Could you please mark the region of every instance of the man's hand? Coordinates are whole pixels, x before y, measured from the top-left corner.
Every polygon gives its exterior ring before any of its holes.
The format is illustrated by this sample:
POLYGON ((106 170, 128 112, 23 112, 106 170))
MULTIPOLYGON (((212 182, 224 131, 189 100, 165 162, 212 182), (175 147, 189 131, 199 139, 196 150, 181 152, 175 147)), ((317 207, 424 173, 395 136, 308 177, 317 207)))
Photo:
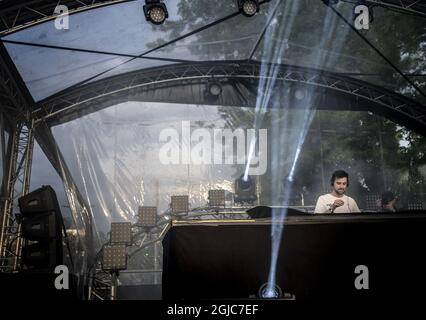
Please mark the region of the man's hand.
POLYGON ((336 199, 333 204, 332 209, 331 207, 332 211, 331 209, 332 212, 338 207, 342 206, 344 203, 344 201, 340 199, 336 199))

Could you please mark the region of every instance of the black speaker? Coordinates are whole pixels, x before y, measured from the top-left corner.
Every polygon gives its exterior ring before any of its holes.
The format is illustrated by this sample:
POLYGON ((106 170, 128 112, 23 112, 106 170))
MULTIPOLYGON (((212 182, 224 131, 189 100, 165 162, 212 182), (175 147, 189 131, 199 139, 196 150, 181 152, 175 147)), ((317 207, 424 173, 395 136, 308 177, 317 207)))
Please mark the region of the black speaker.
POLYGON ((56 195, 52 187, 48 186, 43 186, 18 199, 19 204, 22 217, 21 227, 24 240, 24 245, 22 249, 22 253, 21 266, 23 270, 49 269, 57 266, 63 264, 62 231, 63 221, 56 195))
POLYGON ((62 248, 62 244, 59 240, 53 239, 44 240, 24 246, 22 250, 22 258, 21 262, 23 266, 27 267, 27 269, 50 269, 63 264, 62 248))
POLYGON ((33 216, 24 218, 22 222, 22 236, 27 239, 32 240, 40 240, 48 238, 61 238, 61 219, 57 218, 57 214, 54 210, 50 212, 36 214, 33 216))
POLYGON ((59 206, 55 192, 51 186, 43 186, 40 188, 35 190, 30 193, 19 198, 18 200, 21 213, 24 217, 26 216, 30 216, 34 213, 41 213, 49 211, 55 211, 59 212, 59 206))

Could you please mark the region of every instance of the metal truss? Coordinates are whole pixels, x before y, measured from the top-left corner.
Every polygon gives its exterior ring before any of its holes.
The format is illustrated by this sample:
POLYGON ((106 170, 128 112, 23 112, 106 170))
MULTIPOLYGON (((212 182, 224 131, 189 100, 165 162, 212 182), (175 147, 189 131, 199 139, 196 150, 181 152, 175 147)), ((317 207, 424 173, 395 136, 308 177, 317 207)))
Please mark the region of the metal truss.
POLYGON ((74 14, 79 12, 102 7, 108 5, 126 2, 135 0, 47 0, 20 0, 22 1, 13 0, 9 1, 5 0, 0 6, 0 36, 3 36, 37 24, 45 22, 56 18, 58 16, 54 13, 56 6, 61 5, 67 6, 70 14, 74 14))
MULTIPOLYGON (((33 115, 36 121, 43 119, 49 122, 60 123, 70 118, 77 117, 78 113, 96 105, 98 109, 129 100, 129 93, 142 96, 141 101, 152 99, 152 92, 163 88, 182 87, 197 84, 202 84, 213 78, 217 80, 238 82, 246 84, 252 82, 252 88, 245 93, 237 92, 236 96, 240 96, 241 101, 230 101, 222 100, 220 104, 229 105, 245 105, 249 101, 254 101, 257 91, 255 83, 261 79, 275 79, 277 84, 281 82, 305 86, 315 87, 317 91, 326 90, 330 95, 343 94, 345 98, 341 100, 342 109, 349 100, 374 111, 375 107, 385 108, 392 113, 404 118, 420 127, 426 128, 426 108, 412 100, 407 98, 400 94, 344 75, 308 68, 283 65, 271 65, 267 67, 261 67, 261 63, 255 62, 242 63, 229 61, 231 62, 207 62, 192 64, 183 64, 147 69, 106 79, 65 92, 40 102, 33 115), (272 75, 271 69, 279 69, 277 73, 272 75)), ((174 97, 164 95, 162 102, 177 102, 174 97)), ((204 101, 194 101, 194 103, 201 103, 204 101)))
MULTIPOLYGON (((158 248, 165 235, 170 228, 172 223, 172 220, 165 220, 162 222, 157 224, 156 226, 147 228, 136 225, 138 224, 133 225, 132 243, 131 243, 127 254, 129 260, 137 257, 137 253, 149 247, 153 247, 154 253, 152 257, 154 269, 143 269, 133 270, 131 269, 119 271, 127 274, 138 273, 154 274, 161 273, 161 269, 159 265, 159 259, 161 255, 158 248)), ((93 267, 89 269, 89 277, 88 300, 115 300, 117 296, 118 277, 119 273, 112 271, 103 271, 101 262, 103 249, 109 242, 103 246, 96 256, 93 267)))
POLYGON ((1 44, 0 49, 0 88, 1 110, 9 123, 14 123, 15 121, 24 120, 26 115, 24 114, 28 109, 28 101, 22 92, 22 88, 18 86, 15 78, 10 69, 12 62, 7 60, 4 47, 1 44))
POLYGON ((4 272, 17 270, 20 258, 22 243, 21 230, 21 226, 17 218, 18 198, 28 193, 30 183, 32 158, 34 143, 33 126, 28 126, 18 122, 12 135, 12 147, 8 173, 6 184, 6 188, 7 192, 3 209, 0 233, 0 272, 4 272))
POLYGON ((25 88, 18 84, 20 77, 16 76, 17 72, 12 66, 11 62, 5 54, 4 46, 0 44, 0 76, 1 112, 11 131, 11 147, 7 155, 7 171, 4 189, 4 195, 2 209, 0 217, 0 271, 7 271, 16 270, 18 266, 22 240, 20 236, 20 225, 16 218, 17 199, 28 192, 30 183, 32 155, 34 144, 34 134, 33 136, 34 123, 31 119, 31 113, 28 111, 33 99, 28 99, 29 93, 25 94, 25 88))

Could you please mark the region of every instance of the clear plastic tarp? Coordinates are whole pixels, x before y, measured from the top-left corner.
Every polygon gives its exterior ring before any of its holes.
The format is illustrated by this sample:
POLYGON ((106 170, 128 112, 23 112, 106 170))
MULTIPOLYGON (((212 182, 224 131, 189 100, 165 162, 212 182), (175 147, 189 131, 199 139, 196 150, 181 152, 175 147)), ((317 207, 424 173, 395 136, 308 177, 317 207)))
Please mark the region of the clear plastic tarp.
MULTIPOLYGON (((340 18, 321 1, 313 0, 271 1, 263 4, 259 13, 250 19, 241 14, 227 19, 226 17, 238 11, 234 1, 214 1, 204 0, 190 1, 170 0, 166 2, 170 16, 162 26, 155 26, 145 21, 142 8, 143 0, 113 5, 83 12, 70 16, 70 30, 55 30, 54 20, 8 35, 3 39, 37 44, 66 47, 71 49, 45 48, 6 43, 6 47, 35 100, 40 100, 76 84, 86 83, 126 72, 175 63, 174 59, 197 61, 247 60, 251 58, 258 61, 295 65, 342 73, 396 91, 425 104, 424 98, 403 77, 340 18), (115 54, 145 55, 138 58, 113 56, 115 54), (101 51, 105 54, 75 51, 73 49, 101 51), (169 41, 173 42, 157 50, 157 47, 169 41), (190 33, 211 24, 215 24, 195 33, 190 33), (213 23, 221 19, 220 24, 213 23)), ((375 6, 369 10, 373 18, 368 29, 359 32, 416 85, 425 90, 424 74, 426 70, 426 30, 423 18, 387 7, 375 6)), ((334 7, 349 23, 353 23, 353 12, 354 4, 350 1, 341 1, 334 7)))
MULTIPOLYGON (((255 108, 134 102, 128 101, 52 128, 54 137, 77 186, 89 205, 93 214, 96 234, 103 242, 107 241, 111 222, 137 222, 138 206, 157 206, 160 218, 170 211, 171 195, 189 195, 190 210, 207 207, 209 189, 224 189, 232 196, 235 192, 235 181, 245 172, 253 136, 257 137, 249 173, 255 178, 257 199, 252 205, 281 206, 284 202, 312 213, 317 197, 330 190, 329 180, 333 170, 344 169, 349 173, 351 183, 347 194, 355 199, 362 210, 378 210, 368 203, 368 196, 379 195, 386 190, 392 190, 398 197, 398 209, 407 209, 411 203, 426 203, 425 185, 426 167, 424 161, 425 145, 421 136, 382 117, 366 111, 335 111, 288 108, 275 103, 274 107, 256 116, 255 108), (282 199, 288 181, 292 181, 288 199, 282 199), (229 134, 232 139, 221 138, 229 134)), ((160 247, 144 249, 130 264, 134 268, 153 269, 162 265, 151 259, 158 256, 160 247)), ((138 274, 150 283, 159 283, 158 275, 138 274)), ((127 273, 123 278, 131 284, 131 275, 127 273)), ((43 180, 38 178, 34 184, 43 180)))
MULTIPOLYGON (((255 185, 255 200, 251 205, 294 206, 311 213, 319 195, 330 191, 330 176, 335 169, 343 169, 349 172, 351 182, 348 194, 355 199, 362 210, 378 210, 376 205, 367 199, 390 189, 398 196, 397 206, 402 209, 419 203, 425 206, 426 144, 423 137, 379 115, 373 111, 349 111, 343 100, 340 110, 313 109, 313 93, 308 89, 297 91, 293 100, 287 83, 276 84, 276 68, 271 63, 295 65, 340 73, 390 89, 422 102, 421 95, 330 9, 318 0, 271 1, 262 5, 259 13, 251 19, 240 15, 224 19, 237 11, 234 1, 167 1, 169 18, 164 25, 155 26, 145 21, 142 12, 143 0, 108 6, 71 15, 69 30, 56 30, 52 21, 6 36, 8 40, 99 51, 103 53, 36 47, 30 45, 6 44, 7 49, 35 100, 41 100, 69 87, 132 71, 186 61, 260 61, 267 76, 259 80, 255 105, 240 107, 168 103, 152 103, 129 100, 80 117, 40 132, 50 159, 56 159, 56 168, 65 186, 60 188, 56 177, 52 180, 43 174, 46 161, 35 153, 32 185, 54 184, 62 205, 69 205, 70 229, 74 228, 83 253, 93 247, 97 251, 109 239, 110 222, 136 222, 139 206, 157 206, 159 218, 165 220, 170 210, 171 195, 189 195, 190 210, 202 210, 208 202, 208 191, 212 189, 226 189, 228 205, 246 209, 235 201, 235 180, 242 176, 251 176, 255 185), (224 18, 221 22, 155 50, 158 46, 224 18), (113 53, 139 55, 151 50, 144 58, 118 57, 113 53)), ((362 35, 370 41, 404 73, 420 74, 425 72, 425 23, 421 18, 379 7, 374 7, 375 21, 362 35)), ((129 261, 130 268, 154 270, 150 276, 144 275, 137 281, 128 273, 122 280, 127 283, 146 281, 158 284, 161 249, 156 246, 143 249, 129 261)), ((352 19, 353 3, 339 1, 335 8, 348 20, 352 19)), ((424 77, 416 75, 416 85, 425 87, 424 77)))

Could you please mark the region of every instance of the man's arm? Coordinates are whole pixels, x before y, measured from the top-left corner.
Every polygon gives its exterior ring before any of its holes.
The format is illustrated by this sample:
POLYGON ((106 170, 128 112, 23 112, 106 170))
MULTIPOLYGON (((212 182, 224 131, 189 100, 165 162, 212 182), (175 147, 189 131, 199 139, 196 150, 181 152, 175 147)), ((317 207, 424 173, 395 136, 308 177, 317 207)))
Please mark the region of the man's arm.
POLYGON ((356 201, 353 199, 352 200, 352 205, 351 212, 359 213, 360 211, 360 210, 357 205, 356 201))

